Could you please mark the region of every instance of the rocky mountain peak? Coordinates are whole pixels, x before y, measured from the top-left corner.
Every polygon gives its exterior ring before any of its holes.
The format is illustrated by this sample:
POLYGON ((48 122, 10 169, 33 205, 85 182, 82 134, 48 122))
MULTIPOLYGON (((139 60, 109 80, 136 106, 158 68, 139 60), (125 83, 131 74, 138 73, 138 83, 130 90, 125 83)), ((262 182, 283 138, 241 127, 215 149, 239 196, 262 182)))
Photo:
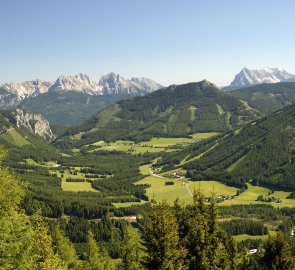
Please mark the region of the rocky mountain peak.
POLYGON ((80 73, 74 76, 60 76, 56 81, 50 88, 49 91, 52 90, 58 89, 63 90, 67 90, 81 92, 98 95, 101 94, 101 87, 94 81, 88 76, 85 74, 80 73))
POLYGON ((253 85, 265 83, 273 83, 291 81, 295 81, 295 75, 289 73, 285 70, 278 68, 273 68, 265 67, 261 69, 255 69, 251 70, 251 69, 245 67, 236 75, 234 79, 231 83, 230 87, 235 88, 247 87, 253 85))
POLYGON ((27 112, 20 109, 17 109, 13 114, 16 124, 17 127, 23 127, 29 130, 31 133, 36 134, 47 140, 51 141, 55 138, 54 134, 53 134, 48 121, 40 114, 32 114, 27 112))

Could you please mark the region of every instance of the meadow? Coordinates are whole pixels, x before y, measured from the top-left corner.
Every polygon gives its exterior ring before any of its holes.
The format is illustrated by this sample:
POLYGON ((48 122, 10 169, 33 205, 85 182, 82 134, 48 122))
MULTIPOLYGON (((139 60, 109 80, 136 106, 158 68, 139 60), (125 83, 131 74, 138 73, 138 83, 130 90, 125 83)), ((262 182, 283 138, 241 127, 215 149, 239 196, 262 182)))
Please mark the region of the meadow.
POLYGON ((101 150, 114 151, 112 150, 127 152, 133 154, 142 154, 147 152, 151 153, 164 152, 162 151, 168 152, 177 150, 177 145, 180 148, 186 145, 206 139, 214 136, 219 133, 213 132, 208 133, 199 133, 193 134, 189 137, 185 138, 179 137, 181 138, 162 138, 164 137, 156 138, 152 138, 151 140, 138 143, 134 143, 133 141, 124 140, 120 140, 113 142, 108 143, 104 141, 99 141, 91 145, 98 147, 88 152, 91 152, 101 150))

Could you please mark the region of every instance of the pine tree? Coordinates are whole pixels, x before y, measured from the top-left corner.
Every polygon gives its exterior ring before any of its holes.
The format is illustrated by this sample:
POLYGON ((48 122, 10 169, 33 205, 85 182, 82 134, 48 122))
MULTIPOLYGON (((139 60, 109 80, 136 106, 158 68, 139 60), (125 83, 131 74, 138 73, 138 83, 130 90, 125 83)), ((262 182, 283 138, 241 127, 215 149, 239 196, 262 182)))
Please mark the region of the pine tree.
POLYGON ((58 254, 62 261, 64 266, 68 269, 77 269, 77 270, 82 268, 82 265, 77 256, 76 251, 73 245, 70 241, 63 233, 60 229, 59 227, 56 227, 53 234, 53 238, 55 246, 56 253, 58 254))
POLYGON ((170 270, 179 269, 177 270, 187 269, 186 260, 187 251, 183 245, 181 245, 178 233, 179 232, 177 221, 170 206, 165 201, 159 204, 153 204, 150 211, 144 219, 142 225, 142 229, 143 231, 141 235, 146 253, 143 260, 143 265, 146 269, 157 270, 170 270))
POLYGON ((110 260, 109 256, 106 252, 101 250, 98 246, 94 237, 93 231, 89 231, 87 237, 86 257, 85 266, 86 269, 97 270, 105 270, 103 269, 109 270, 113 269, 113 266, 110 260))
MULTIPOLYGON (((32 269, 34 264, 32 250, 33 230, 28 217, 22 212, 19 206, 24 193, 24 191, 11 172, 4 168, 0 168, 0 269, 6 270, 15 269, 32 269)), ((0 145, 0 163, 5 156, 5 151, 0 145)))
POLYGON ((208 227, 207 208, 204 202, 204 196, 200 190, 194 192, 193 201, 192 217, 190 223, 187 246, 189 254, 188 257, 190 264, 190 269, 196 270, 201 269, 208 269, 209 267, 208 257, 209 243, 207 238, 208 234, 208 227))
POLYGON ((241 270, 245 270, 249 269, 250 263, 250 257, 248 253, 248 249, 244 246, 242 251, 240 255, 240 259, 239 268, 241 270))
POLYGON ((189 213, 187 209, 186 208, 184 203, 181 203, 179 199, 176 199, 174 203, 173 210, 178 224, 179 230, 179 236, 180 238, 183 242, 184 244, 187 240, 187 236, 189 231, 189 213))
POLYGON ((264 253, 260 261, 262 265, 263 266, 267 269, 275 269, 294 270, 295 268, 295 264, 294 257, 292 256, 290 247, 283 235, 279 233, 275 236, 271 236, 269 235, 267 240, 264 244, 264 253))
POLYGON ((49 235, 47 227, 45 223, 40 216, 36 215, 34 216, 35 230, 34 253, 36 263, 34 268, 32 269, 41 270, 63 270, 67 268, 65 267, 64 267, 62 262, 59 256, 54 252, 52 242, 52 237, 49 235))
POLYGON ((132 233, 131 233, 129 228, 126 228, 126 230, 124 234, 124 238, 121 245, 120 250, 120 256, 122 260, 118 267, 119 270, 140 270, 140 255, 141 257, 140 251, 138 245, 139 239, 135 238, 132 233))

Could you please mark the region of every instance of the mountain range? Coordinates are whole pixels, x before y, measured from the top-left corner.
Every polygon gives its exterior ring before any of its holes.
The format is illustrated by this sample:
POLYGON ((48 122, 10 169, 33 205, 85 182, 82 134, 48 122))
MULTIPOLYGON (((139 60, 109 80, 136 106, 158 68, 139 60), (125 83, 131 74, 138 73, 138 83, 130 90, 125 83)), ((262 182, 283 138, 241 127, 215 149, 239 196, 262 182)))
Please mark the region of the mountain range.
POLYGON ((205 80, 200 82, 181 85, 173 85, 159 90, 144 96, 138 96, 129 100, 123 100, 99 112, 83 124, 79 126, 69 129, 65 135, 57 140, 55 144, 61 147, 70 147, 70 145, 84 145, 93 143, 100 140, 104 140, 109 141, 121 139, 137 141, 143 141, 148 140, 153 137, 181 137, 198 132, 223 132, 241 126, 247 122, 255 119, 262 114, 250 106, 245 102, 230 96, 222 92, 213 84, 205 80))
POLYGON ((222 90, 225 91, 230 91, 234 89, 242 88, 247 87, 254 85, 266 83, 290 82, 295 82, 295 75, 290 73, 283 69, 277 68, 270 68, 266 67, 261 69, 255 69, 251 70, 251 69, 245 67, 236 75, 234 79, 229 86, 223 88, 222 90))
POLYGON ((38 80, 27 81, 22 83, 5 83, 0 86, 0 107, 5 108, 16 106, 22 101, 30 97, 34 97, 54 90, 73 91, 90 94, 91 95, 102 95, 125 94, 144 94, 164 87, 150 79, 144 78, 139 78, 125 79, 119 75, 114 73, 108 73, 100 78, 99 82, 96 82, 86 75, 81 73, 74 76, 60 76, 54 83, 46 81, 38 80))

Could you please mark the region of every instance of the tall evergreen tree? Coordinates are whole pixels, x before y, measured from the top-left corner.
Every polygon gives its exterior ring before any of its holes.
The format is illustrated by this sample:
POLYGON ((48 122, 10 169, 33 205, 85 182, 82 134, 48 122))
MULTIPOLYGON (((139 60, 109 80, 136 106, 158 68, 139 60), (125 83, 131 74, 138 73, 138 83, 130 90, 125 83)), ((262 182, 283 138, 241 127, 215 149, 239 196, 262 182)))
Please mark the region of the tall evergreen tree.
POLYGON ((110 261, 109 255, 105 252, 101 250, 98 246, 93 233, 92 231, 89 231, 87 237, 86 255, 86 259, 84 268, 86 269, 95 270, 109 270, 113 269, 113 267, 110 261))
POLYGON ((49 235, 47 227, 45 223, 41 218, 41 217, 37 215, 36 214, 34 218, 35 224, 35 232, 34 251, 35 261, 36 259, 35 267, 31 269, 42 270, 63 270, 67 268, 63 265, 62 261, 58 255, 54 252, 52 243, 52 239, 51 235, 49 235))
MULTIPOLYGON (((32 269, 34 264, 33 257, 32 248, 33 230, 28 217, 22 212, 19 206, 24 193, 23 189, 16 180, 14 175, 10 171, 0 166, 0 269, 6 270, 15 269, 32 269)), ((5 151, 0 145, 0 164, 5 156, 5 151)))
POLYGON ((121 245, 120 250, 120 256, 122 260, 119 264, 118 266, 118 270, 140 270, 140 261, 141 256, 138 244, 138 239, 134 237, 129 228, 126 228, 126 230, 124 234, 124 238, 121 245))
POLYGON ((68 269, 73 269, 77 270, 82 268, 82 264, 79 260, 75 249, 73 245, 70 241, 63 233, 60 229, 59 227, 56 227, 53 234, 53 238, 55 246, 55 249, 62 261, 64 266, 68 269))
POLYGON ((283 235, 279 233, 275 236, 271 236, 269 235, 267 240, 264 244, 264 253, 260 261, 262 265, 263 266, 267 269, 271 269, 294 270, 295 268, 295 264, 294 257, 292 256, 290 247, 283 235))
POLYGON ((143 265, 146 269, 155 270, 171 270, 178 269, 180 270, 187 269, 187 264, 185 260, 187 253, 187 251, 180 241, 178 233, 179 231, 177 221, 170 206, 165 201, 159 204, 155 203, 151 206, 151 210, 144 219, 142 225, 142 235, 143 245, 146 253, 143 260, 143 265))
POLYGON ((207 238, 208 234, 207 209, 204 200, 204 196, 200 190, 194 192, 193 200, 192 217, 190 222, 190 226, 189 230, 187 248, 188 246, 188 257, 190 264, 190 269, 196 270, 201 269, 208 269, 209 265, 208 258, 209 243, 207 238))

